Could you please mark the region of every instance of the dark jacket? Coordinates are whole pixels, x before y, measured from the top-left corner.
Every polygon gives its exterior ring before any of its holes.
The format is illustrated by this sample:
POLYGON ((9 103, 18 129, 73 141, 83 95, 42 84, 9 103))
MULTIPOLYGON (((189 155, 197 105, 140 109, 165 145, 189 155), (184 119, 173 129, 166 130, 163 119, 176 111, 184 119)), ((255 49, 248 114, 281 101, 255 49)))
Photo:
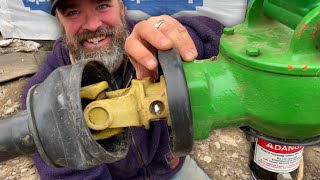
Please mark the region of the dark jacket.
MULTIPOLYGON (((128 153, 125 159, 109 164, 103 164, 87 170, 78 170, 67 168, 52 168, 47 166, 38 154, 33 155, 33 159, 40 175, 41 179, 73 179, 77 180, 82 179, 152 179, 168 179, 178 172, 181 168, 184 161, 184 157, 168 162, 168 156, 170 152, 168 141, 167 125, 165 121, 157 121, 151 123, 149 131, 139 127, 135 127, 131 128, 131 132, 132 136, 128 153)), ((197 59, 202 59, 209 58, 218 54, 219 39, 222 33, 223 27, 220 23, 212 19, 205 17, 182 17, 177 20, 186 27, 196 45, 199 54, 197 59)), ((58 67, 71 64, 68 51, 63 44, 63 40, 59 39, 55 43, 52 53, 48 56, 47 61, 43 67, 34 75, 27 85, 23 97, 23 107, 25 108, 26 95, 29 89, 34 85, 43 82, 50 73, 58 67)), ((130 76, 135 74, 133 66, 129 63, 127 71, 123 72, 123 68, 121 68, 114 74, 120 88, 131 79, 130 76)), ((136 21, 127 20, 128 27, 131 33, 136 21)))

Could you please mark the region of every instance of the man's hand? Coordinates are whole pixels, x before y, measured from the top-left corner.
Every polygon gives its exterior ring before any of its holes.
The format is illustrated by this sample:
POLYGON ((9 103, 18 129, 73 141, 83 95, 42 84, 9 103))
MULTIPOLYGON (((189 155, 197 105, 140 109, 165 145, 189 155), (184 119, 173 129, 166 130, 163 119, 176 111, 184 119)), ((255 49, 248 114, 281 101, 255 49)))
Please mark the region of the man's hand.
POLYGON ((134 66, 136 70, 137 78, 140 79, 146 77, 151 77, 157 80, 158 74, 158 64, 156 56, 156 50, 168 50, 174 47, 176 47, 184 61, 191 61, 196 58, 198 54, 194 43, 190 36, 185 27, 172 17, 165 15, 161 15, 163 16, 152 17, 147 20, 143 20, 136 25, 130 35, 127 39, 125 45, 125 49, 128 56, 134 66), (162 20, 164 21, 157 29, 156 24, 162 20))

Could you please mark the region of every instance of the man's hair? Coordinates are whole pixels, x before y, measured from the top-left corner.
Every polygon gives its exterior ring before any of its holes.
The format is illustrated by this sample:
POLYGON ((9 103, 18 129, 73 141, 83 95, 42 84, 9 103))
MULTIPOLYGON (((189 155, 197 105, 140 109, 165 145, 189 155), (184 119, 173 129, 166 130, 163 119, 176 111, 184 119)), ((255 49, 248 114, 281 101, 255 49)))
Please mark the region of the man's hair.
POLYGON ((56 14, 56 8, 60 0, 50 0, 51 6, 51 15, 55 16, 56 14))

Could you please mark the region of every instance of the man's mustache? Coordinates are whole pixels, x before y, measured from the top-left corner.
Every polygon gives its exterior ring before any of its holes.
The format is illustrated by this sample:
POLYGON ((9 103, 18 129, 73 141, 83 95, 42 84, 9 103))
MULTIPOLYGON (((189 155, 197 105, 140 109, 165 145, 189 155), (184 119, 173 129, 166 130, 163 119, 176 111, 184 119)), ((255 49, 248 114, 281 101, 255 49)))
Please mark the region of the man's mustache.
POLYGON ((113 27, 106 25, 100 27, 94 32, 88 30, 84 30, 80 32, 76 35, 76 40, 77 42, 81 42, 85 40, 101 36, 113 36, 115 32, 115 29, 113 27))

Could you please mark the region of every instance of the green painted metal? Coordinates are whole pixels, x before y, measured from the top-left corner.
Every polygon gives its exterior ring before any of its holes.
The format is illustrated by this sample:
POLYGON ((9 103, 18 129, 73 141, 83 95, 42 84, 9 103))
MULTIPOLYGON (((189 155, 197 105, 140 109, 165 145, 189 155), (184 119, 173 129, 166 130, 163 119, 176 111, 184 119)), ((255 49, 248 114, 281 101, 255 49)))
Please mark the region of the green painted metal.
POLYGON ((258 131, 270 136, 285 139, 305 139, 320 136, 320 53, 319 49, 320 35, 319 25, 320 21, 320 12, 319 1, 304 1, 305 3, 295 0, 289 1, 299 7, 290 6, 287 10, 304 17, 297 22, 293 20, 287 24, 283 24, 282 13, 278 19, 270 18, 269 13, 274 12, 270 4, 275 3, 277 7, 288 4, 284 1, 262 0, 252 1, 248 10, 246 20, 243 24, 224 30, 224 34, 221 39, 220 52, 216 58, 192 62, 183 64, 189 90, 194 122, 194 131, 195 139, 202 139, 207 137, 212 129, 234 126, 249 126, 258 131), (297 10, 306 10, 301 12, 297 10))
POLYGON ((320 6, 320 0, 265 0, 263 5, 264 7, 264 13, 269 16, 275 19, 289 27, 293 29, 297 28, 296 27, 301 21, 309 12, 315 8, 320 6))

